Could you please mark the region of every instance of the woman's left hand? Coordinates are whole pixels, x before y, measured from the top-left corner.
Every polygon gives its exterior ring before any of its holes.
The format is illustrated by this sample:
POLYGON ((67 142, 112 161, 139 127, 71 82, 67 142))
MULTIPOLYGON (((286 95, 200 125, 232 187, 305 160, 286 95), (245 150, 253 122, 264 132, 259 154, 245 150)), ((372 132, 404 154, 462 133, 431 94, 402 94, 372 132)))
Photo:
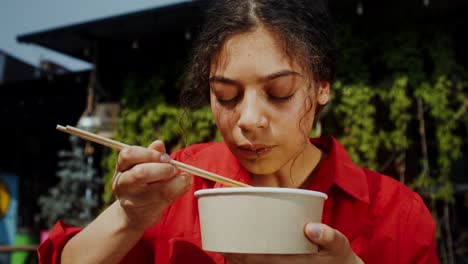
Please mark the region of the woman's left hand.
POLYGON ((302 263, 307 264, 313 263, 320 264, 354 264, 363 263, 361 259, 352 251, 349 241, 341 232, 324 224, 309 223, 305 227, 305 234, 312 243, 318 245, 319 250, 316 254, 293 255, 258 254, 236 254, 232 253, 224 254, 229 264, 240 264, 267 263, 269 264, 282 263, 298 264, 302 263))

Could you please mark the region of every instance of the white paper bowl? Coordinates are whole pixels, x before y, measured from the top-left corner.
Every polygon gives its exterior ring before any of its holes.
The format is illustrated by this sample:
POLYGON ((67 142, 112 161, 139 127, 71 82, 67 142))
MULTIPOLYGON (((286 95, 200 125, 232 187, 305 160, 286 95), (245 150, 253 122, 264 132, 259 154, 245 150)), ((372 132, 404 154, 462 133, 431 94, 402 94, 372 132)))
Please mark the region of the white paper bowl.
POLYGON ((304 227, 306 223, 311 222, 321 223, 324 200, 328 198, 325 193, 297 189, 266 187, 237 187, 235 188, 220 188, 195 191, 198 201, 203 250, 230 253, 281 254, 308 254, 317 252, 317 247, 308 240, 304 233, 304 227))

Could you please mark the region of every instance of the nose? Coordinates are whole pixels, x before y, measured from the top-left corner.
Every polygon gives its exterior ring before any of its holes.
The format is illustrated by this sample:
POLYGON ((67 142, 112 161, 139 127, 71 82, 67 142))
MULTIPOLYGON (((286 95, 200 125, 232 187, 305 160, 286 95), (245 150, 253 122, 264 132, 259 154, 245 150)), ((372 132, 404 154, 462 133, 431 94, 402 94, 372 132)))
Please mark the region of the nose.
POLYGON ((238 123, 238 127, 245 131, 252 131, 258 129, 265 128, 268 126, 268 122, 267 115, 261 100, 259 100, 255 93, 245 93, 242 102, 240 106, 238 123))

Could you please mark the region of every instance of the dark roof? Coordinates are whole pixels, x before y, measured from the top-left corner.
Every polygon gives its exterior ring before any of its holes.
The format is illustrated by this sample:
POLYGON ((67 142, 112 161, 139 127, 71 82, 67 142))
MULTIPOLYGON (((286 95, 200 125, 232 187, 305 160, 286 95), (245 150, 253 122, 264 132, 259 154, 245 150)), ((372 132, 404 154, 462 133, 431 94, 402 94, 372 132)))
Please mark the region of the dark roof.
POLYGON ((91 50, 98 40, 109 43, 114 42, 138 40, 147 36, 156 37, 168 32, 183 30, 201 19, 200 14, 200 9, 201 5, 199 1, 190 1, 146 10, 102 19, 95 20, 48 30, 20 35, 17 38, 19 42, 33 43, 87 61, 92 61, 88 51, 91 50))
MULTIPOLYGON (((90 62, 92 58, 89 53, 98 42, 106 43, 107 47, 123 42, 131 42, 136 40, 149 38, 155 40, 169 38, 169 32, 182 32, 192 26, 200 24, 203 8, 207 1, 196 0, 185 2, 146 10, 67 26, 18 36, 17 41, 36 44, 90 62)), ((334 12, 337 20, 343 19, 342 13, 352 20, 356 20, 356 7, 360 1, 363 6, 364 16, 357 20, 365 24, 379 24, 383 30, 394 28, 395 23, 403 25, 410 21, 418 21, 423 24, 430 20, 447 24, 460 24, 456 21, 464 20, 468 9, 468 0, 453 0, 449 1, 443 0, 410 1, 404 0, 364 1, 350 0, 329 0, 331 8, 334 12)))
POLYGON ((17 81, 29 79, 33 79, 36 77, 36 73, 38 69, 34 66, 15 57, 1 50, 0 51, 0 84, 17 81))

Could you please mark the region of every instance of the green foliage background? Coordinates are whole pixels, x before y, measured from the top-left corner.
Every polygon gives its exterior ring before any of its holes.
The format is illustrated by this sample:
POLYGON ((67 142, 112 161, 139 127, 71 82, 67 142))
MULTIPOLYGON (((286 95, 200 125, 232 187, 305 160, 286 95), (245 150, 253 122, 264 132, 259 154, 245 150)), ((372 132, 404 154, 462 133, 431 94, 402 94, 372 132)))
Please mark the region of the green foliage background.
MULTIPOLYGON (((351 157, 357 164, 388 174, 415 189, 425 198, 438 224, 439 251, 442 259, 448 259, 449 246, 444 238, 452 232, 449 222, 444 222, 444 213, 440 210, 454 203, 454 190, 450 175, 453 162, 460 158, 462 146, 466 143, 468 117, 465 112, 468 106, 468 72, 458 64, 455 57, 450 33, 433 27, 421 28, 409 28, 397 34, 382 32, 378 34, 367 35, 365 31, 357 32, 347 25, 338 25, 338 45, 340 53, 338 80, 333 87, 333 100, 326 108, 319 124, 322 128, 322 134, 333 134, 344 144, 351 157)), ((116 139, 131 144, 146 146, 157 138, 163 140, 171 151, 198 142, 221 140, 211 116, 209 107, 186 113, 175 103, 168 102, 167 94, 178 93, 178 84, 172 80, 168 86, 167 72, 156 69, 152 77, 128 76, 121 101, 122 109, 116 139)), ((106 188, 103 198, 107 203, 113 199, 110 187, 117 153, 112 151, 104 161, 104 165, 107 169, 106 188)))

